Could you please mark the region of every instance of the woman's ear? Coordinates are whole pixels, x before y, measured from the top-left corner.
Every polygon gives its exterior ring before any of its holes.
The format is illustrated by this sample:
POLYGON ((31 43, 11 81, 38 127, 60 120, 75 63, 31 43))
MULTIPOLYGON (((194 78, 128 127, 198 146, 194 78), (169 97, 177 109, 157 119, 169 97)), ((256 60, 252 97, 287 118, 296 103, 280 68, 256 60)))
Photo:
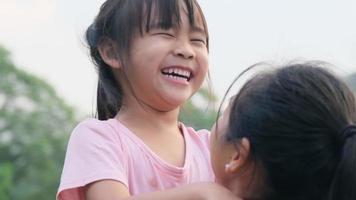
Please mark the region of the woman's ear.
POLYGON ((121 63, 119 58, 117 54, 117 47, 115 43, 111 40, 103 40, 98 47, 99 52, 101 57, 105 63, 113 68, 117 69, 121 69, 121 63))
POLYGON ((228 174, 236 174, 241 171, 242 168, 247 164, 249 156, 250 156, 250 143, 248 139, 246 138, 242 138, 238 149, 237 148, 235 152, 233 152, 230 160, 225 166, 225 172, 228 174))

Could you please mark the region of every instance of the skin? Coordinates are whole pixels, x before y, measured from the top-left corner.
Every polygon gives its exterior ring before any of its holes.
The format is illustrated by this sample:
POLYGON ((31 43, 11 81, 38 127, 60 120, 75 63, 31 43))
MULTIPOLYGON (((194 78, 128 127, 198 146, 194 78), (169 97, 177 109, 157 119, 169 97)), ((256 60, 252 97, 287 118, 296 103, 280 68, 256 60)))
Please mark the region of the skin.
POLYGON ((230 110, 230 104, 218 120, 211 130, 210 150, 211 156, 211 162, 216 178, 216 182, 229 189, 234 195, 242 198, 243 199, 259 199, 264 188, 263 181, 263 174, 261 168, 251 159, 250 150, 250 143, 248 139, 243 137, 236 142, 227 141, 226 136, 228 129, 230 110))
MULTIPOLYGON (((116 78, 122 86, 124 94, 123 105, 116 118, 133 132, 163 160, 173 165, 180 167, 184 165, 185 155, 185 146, 184 139, 178 127, 178 121, 179 107, 200 88, 208 70, 208 52, 205 40, 206 36, 202 30, 202 23, 197 27, 191 27, 188 21, 186 9, 183 5, 181 9, 181 27, 164 30, 153 27, 150 32, 138 35, 134 38, 129 58, 124 67, 118 57, 112 54, 116 47, 110 43, 104 43, 99 49, 102 58, 112 69, 116 78), (168 78, 161 73, 162 69, 172 66, 178 66, 192 72, 195 76, 187 82, 174 80, 168 78)), ((109 180, 102 180, 85 186, 85 198, 91 200, 147 199, 237 199, 232 193, 222 186, 212 183, 205 183, 188 185, 167 190, 154 192, 135 196, 130 196, 128 188, 120 182, 109 180)))
POLYGON ((185 151, 184 139, 178 127, 178 116, 180 106, 192 96, 200 87, 205 78, 208 68, 208 51, 206 45, 206 36, 203 30, 202 23, 198 29, 191 27, 184 7, 181 8, 182 23, 180 27, 164 30, 160 28, 151 27, 150 32, 139 35, 133 40, 132 47, 130 53, 130 58, 125 67, 119 66, 120 71, 116 75, 122 86, 124 91, 123 106, 117 117, 120 121, 128 127, 150 147, 156 154, 169 163, 180 167, 184 165, 185 151), (194 77, 187 81, 179 81, 169 78, 162 73, 162 70, 171 67, 178 67, 192 72, 194 77), (120 73, 121 70, 126 74, 120 73))
MULTIPOLYGON (((208 51, 206 45, 206 36, 203 30, 203 25, 194 28, 189 25, 187 14, 182 10, 182 23, 180 27, 173 28, 166 30, 159 28, 152 27, 149 33, 144 33, 142 37, 138 36, 133 40, 130 56, 129 66, 124 69, 126 76, 130 78, 130 81, 119 76, 120 81, 127 89, 130 84, 132 90, 126 90, 127 93, 134 93, 138 99, 153 110, 161 112, 168 112, 177 109, 200 88, 205 78, 208 68, 208 51), (173 66, 192 71, 194 77, 189 81, 177 81, 162 74, 161 70, 173 66)), ((129 107, 129 102, 124 100, 125 104, 129 107)))
POLYGON ((211 130, 210 150, 211 156, 211 163, 216 177, 216 181, 221 184, 226 186, 232 177, 226 172, 226 168, 225 166, 229 164, 233 157, 238 157, 238 153, 233 145, 227 142, 225 138, 225 134, 227 130, 227 127, 229 118, 229 114, 230 108, 229 110, 229 106, 224 112, 222 116, 220 116, 218 120, 214 125, 211 130))

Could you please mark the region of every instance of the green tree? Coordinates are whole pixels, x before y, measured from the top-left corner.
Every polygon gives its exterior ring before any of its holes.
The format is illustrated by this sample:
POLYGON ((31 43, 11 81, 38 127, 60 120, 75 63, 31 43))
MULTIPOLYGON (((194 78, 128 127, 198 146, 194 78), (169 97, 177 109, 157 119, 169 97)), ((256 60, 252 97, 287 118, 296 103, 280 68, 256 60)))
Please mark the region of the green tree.
POLYGON ((191 126, 198 130, 201 129, 210 129, 215 121, 216 120, 217 112, 215 108, 216 103, 217 99, 215 95, 208 88, 204 87, 200 89, 196 95, 182 107, 179 118, 185 125, 191 126))
POLYGON ((53 199, 57 189, 65 152, 68 135, 73 128, 75 121, 73 109, 69 106, 58 96, 53 88, 43 80, 31 74, 19 69, 11 62, 8 51, 0 46, 0 199, 5 200, 9 199, 13 200, 22 199, 53 199))

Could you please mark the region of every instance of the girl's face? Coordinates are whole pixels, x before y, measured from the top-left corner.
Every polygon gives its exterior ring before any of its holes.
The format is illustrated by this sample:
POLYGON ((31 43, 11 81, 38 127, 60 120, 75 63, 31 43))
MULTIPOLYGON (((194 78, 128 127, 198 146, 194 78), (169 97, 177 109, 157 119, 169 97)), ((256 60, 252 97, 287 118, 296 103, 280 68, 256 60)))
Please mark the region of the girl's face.
POLYGON ((133 89, 125 93, 133 91, 138 99, 151 107, 160 111, 169 111, 177 108, 195 93, 200 88, 208 70, 208 53, 206 37, 204 30, 203 22, 200 16, 195 17, 198 21, 196 26, 190 25, 187 14, 187 10, 185 5, 181 4, 180 9, 181 21, 180 26, 167 29, 167 30, 160 28, 160 22, 157 20, 151 23, 150 32, 144 32, 142 36, 139 34, 133 39, 128 62, 124 70, 129 80, 125 82, 124 78, 120 80, 124 86, 130 84, 133 89))

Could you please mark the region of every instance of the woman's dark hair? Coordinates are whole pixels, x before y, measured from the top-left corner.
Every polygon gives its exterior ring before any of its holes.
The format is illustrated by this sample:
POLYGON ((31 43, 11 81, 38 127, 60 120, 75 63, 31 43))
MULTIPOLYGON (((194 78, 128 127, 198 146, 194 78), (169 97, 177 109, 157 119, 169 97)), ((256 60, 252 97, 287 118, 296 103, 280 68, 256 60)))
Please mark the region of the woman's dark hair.
POLYGON ((90 50, 90 54, 94 63, 97 67, 98 74, 97 103, 97 109, 98 119, 103 120, 113 118, 121 108, 122 98, 123 93, 121 87, 113 74, 111 67, 106 64, 101 57, 98 48, 104 41, 110 41, 117 44, 117 52, 115 52, 119 57, 121 62, 125 65, 125 61, 129 56, 128 54, 133 37, 138 33, 142 34, 149 31, 153 19, 158 19, 159 25, 164 29, 168 29, 176 26, 180 26, 180 2, 185 3, 188 13, 188 18, 191 25, 195 25, 197 16, 201 17, 208 42, 208 34, 207 27, 204 16, 196 0, 107 0, 101 7, 100 11, 93 23, 86 31, 86 39, 90 50))
POLYGON ((263 196, 264 200, 347 200, 356 199, 356 125, 356 112, 355 97, 346 84, 325 69, 327 63, 317 62, 307 62, 309 63, 293 64, 267 72, 257 74, 244 85, 231 104, 231 108, 228 129, 226 136, 227 141, 233 142, 238 146, 240 139, 244 137, 250 141, 252 159, 261 163, 265 175, 264 184, 267 192, 263 196))

